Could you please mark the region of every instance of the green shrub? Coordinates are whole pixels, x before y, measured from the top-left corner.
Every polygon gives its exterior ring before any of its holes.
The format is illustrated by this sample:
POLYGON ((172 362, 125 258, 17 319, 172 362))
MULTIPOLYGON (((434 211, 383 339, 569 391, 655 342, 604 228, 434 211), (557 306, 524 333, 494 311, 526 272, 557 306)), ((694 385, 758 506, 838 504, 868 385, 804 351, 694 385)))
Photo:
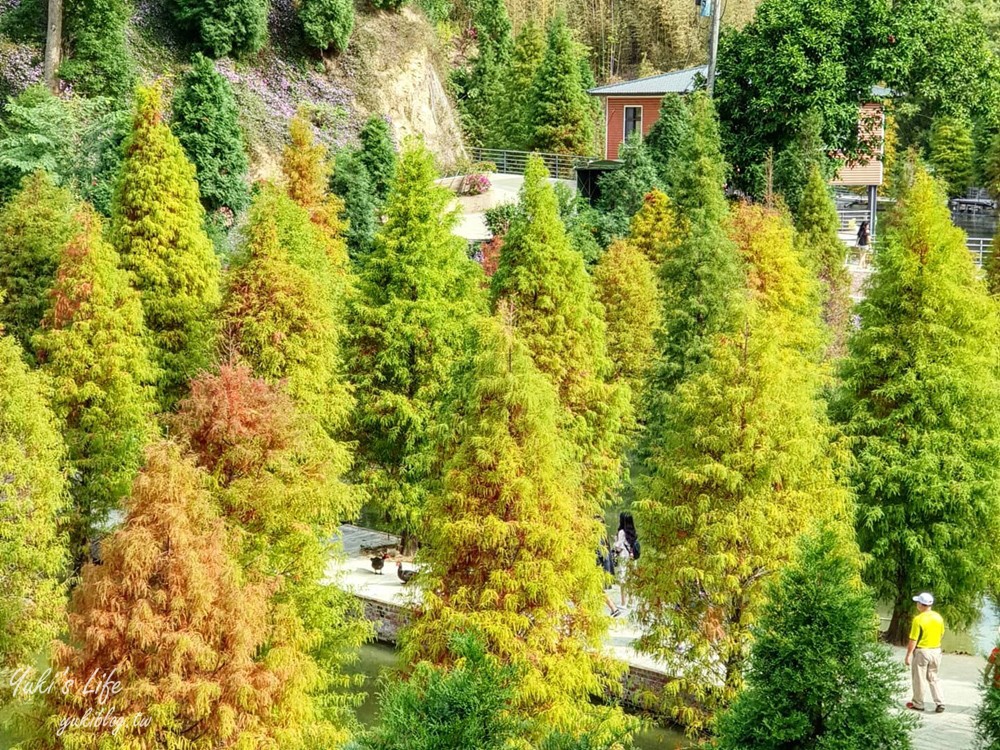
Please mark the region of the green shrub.
POLYGON ((353 0, 302 0, 299 10, 299 17, 303 25, 305 36, 310 45, 320 50, 332 49, 339 53, 346 49, 353 29, 355 20, 353 0))
POLYGON ((377 207, 372 179, 358 152, 351 149, 344 149, 337 154, 330 180, 330 190, 344 201, 348 227, 346 234, 351 259, 360 262, 371 250, 374 239, 377 221, 377 207))
POLYGON ((366 121, 359 134, 361 149, 358 155, 368 171, 379 201, 384 201, 388 195, 395 173, 397 158, 396 149, 392 137, 391 127, 386 119, 376 115, 366 121))
POLYGON ((197 46, 210 56, 216 58, 230 55, 238 57, 255 53, 263 47, 267 37, 268 0, 174 0, 174 14, 176 19, 198 38, 197 46))
POLYGON ((57 185, 68 181, 72 171, 72 143, 76 125, 72 114, 66 104, 41 85, 35 85, 8 101, 0 127, 0 203, 18 188, 23 177, 41 170, 47 172, 57 185))
POLYGON ((110 206, 115 181, 124 157, 123 146, 131 128, 131 114, 128 108, 119 108, 116 101, 105 98, 85 100, 81 115, 81 134, 75 161, 75 177, 80 195, 104 216, 110 215, 110 206))
POLYGON ((105 96, 124 101, 130 96, 136 78, 134 66, 128 52, 125 33, 130 11, 129 0, 67 0, 64 11, 64 43, 70 54, 60 68, 60 76, 72 85, 77 92, 90 96, 105 96))
POLYGON ((237 105, 229 83, 217 72, 212 61, 200 54, 196 54, 191 69, 184 77, 173 101, 173 119, 172 128, 196 169, 202 203, 210 213, 224 207, 237 213, 249 204, 249 192, 247 182, 248 161, 238 120, 237 105))
POLYGON ((407 2, 407 0, 369 0, 372 7, 379 10, 394 11, 400 10, 407 2))

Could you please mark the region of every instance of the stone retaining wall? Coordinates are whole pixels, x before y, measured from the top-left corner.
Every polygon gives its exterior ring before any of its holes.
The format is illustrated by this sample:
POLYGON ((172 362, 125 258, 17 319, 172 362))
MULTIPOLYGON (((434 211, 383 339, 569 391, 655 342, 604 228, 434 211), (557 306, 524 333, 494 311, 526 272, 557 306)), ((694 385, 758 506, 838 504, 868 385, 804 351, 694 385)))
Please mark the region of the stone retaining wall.
MULTIPOLYGON (((623 691, 621 696, 614 696, 615 700, 628 707, 641 710, 649 710, 654 707, 655 696, 659 695, 669 678, 664 673, 630 664, 627 674, 623 677, 623 691)), ((411 612, 404 606, 379 601, 362 596, 357 596, 363 604, 365 618, 375 625, 376 637, 378 641, 396 646, 399 632, 410 622, 411 612)))

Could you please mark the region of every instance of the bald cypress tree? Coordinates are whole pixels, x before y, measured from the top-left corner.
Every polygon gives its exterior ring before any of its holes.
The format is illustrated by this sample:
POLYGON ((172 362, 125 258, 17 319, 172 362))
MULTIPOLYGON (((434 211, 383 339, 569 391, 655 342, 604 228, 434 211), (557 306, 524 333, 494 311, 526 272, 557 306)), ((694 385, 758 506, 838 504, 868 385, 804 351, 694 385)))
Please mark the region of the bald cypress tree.
POLYGON ((377 197, 383 203, 387 197, 394 178, 397 161, 397 155, 390 124, 384 117, 373 115, 367 120, 359 133, 359 139, 361 146, 358 156, 367 169, 372 180, 377 197))
POLYGON ((679 677, 669 708, 678 720, 697 731, 711 724, 713 712, 727 705, 741 690, 752 625, 765 599, 763 582, 791 559, 796 537, 818 517, 848 524, 851 510, 848 491, 838 480, 830 427, 821 395, 824 379, 817 352, 822 342, 809 277, 794 248, 792 228, 784 217, 746 205, 737 212, 739 250, 746 268, 745 302, 737 307, 734 327, 707 338, 705 354, 667 399, 663 426, 648 432, 648 475, 641 480, 633 507, 643 544, 641 557, 634 569, 633 587, 640 598, 637 616, 644 629, 639 648, 667 662, 679 677))
POLYGON ((551 20, 547 33, 546 50, 533 82, 531 111, 532 131, 529 144, 532 149, 545 152, 573 154, 589 154, 592 149, 594 125, 589 99, 581 75, 581 54, 562 15, 551 20))
POLYGON ((845 266, 847 247, 838 235, 839 221, 834 202, 818 165, 814 165, 810 171, 808 179, 799 201, 796 225, 798 230, 797 243, 810 269, 819 279, 824 321, 829 330, 830 340, 827 349, 827 357, 832 358, 842 357, 846 352, 846 340, 852 303, 850 297, 851 278, 845 266))
POLYGON ((534 20, 529 19, 518 32, 511 56, 510 69, 504 80, 504 100, 507 104, 508 110, 507 136, 510 148, 527 149, 533 134, 532 91, 535 77, 545 55, 546 43, 544 31, 534 20))
MULTIPOLYGON (((0 334, 0 457, 0 536, 0 567, 5 581, 0 589, 0 670, 32 666, 38 652, 58 634, 64 620, 65 593, 63 579, 68 560, 64 540, 58 532, 58 522, 68 503, 66 480, 62 467, 64 449, 56 419, 49 407, 42 379, 24 364, 20 348, 12 337, 0 334)), ((6 701, 11 686, 6 678, 0 686, 0 697, 6 701)))
POLYGON ((456 217, 446 212, 451 193, 433 183, 436 176, 431 155, 422 144, 411 142, 403 151, 397 171, 397 181, 386 205, 386 219, 360 275, 359 292, 350 316, 352 339, 349 362, 357 399, 353 431, 358 443, 357 476, 370 490, 374 509, 392 526, 410 535, 418 529, 431 471, 434 437, 441 420, 440 410, 456 364, 466 344, 470 317, 482 309, 479 268, 466 255, 462 241, 450 232, 456 217))
MULTIPOLYGON (((601 307, 581 256, 573 250, 558 212, 557 200, 540 157, 530 158, 520 197, 520 210, 505 236, 496 273, 491 278, 491 295, 494 306, 511 306, 518 336, 525 342, 539 370, 554 384, 564 409, 563 425, 570 429, 569 438, 578 450, 578 459, 588 467, 584 479, 587 497, 598 503, 606 499, 619 480, 625 425, 631 420, 628 390, 608 382, 614 369, 607 353, 606 330, 601 307)), ((587 509, 588 516, 597 509, 587 509)))
POLYGON ((951 224, 943 189, 919 166, 910 186, 901 193, 894 216, 885 229, 864 300, 859 304, 860 327, 850 338, 842 371, 843 395, 837 409, 856 456, 852 478, 858 499, 858 538, 862 551, 872 555, 864 575, 879 599, 894 603, 888 638, 904 644, 909 628, 912 591, 932 589, 951 628, 975 621, 981 595, 993 582, 992 542, 998 533, 998 451, 1000 431, 996 369, 997 313, 977 275, 965 245, 963 233, 951 224))
POLYGON ((641 250, 657 271, 658 280, 662 283, 660 267, 678 245, 681 235, 681 226, 671 201, 662 191, 654 189, 645 195, 641 208, 633 216, 630 224, 629 241, 641 250))
POLYGON ((141 303, 118 264, 117 252, 103 239, 100 219, 88 205, 76 214, 77 232, 63 250, 42 331, 33 340, 44 372, 52 379, 52 403, 65 439, 73 478, 71 489, 74 507, 70 525, 70 546, 76 571, 91 557, 92 543, 109 524, 111 511, 118 510, 141 464, 143 447, 155 432, 155 371, 148 357, 141 303))
POLYGON ((76 230, 73 218, 76 204, 69 190, 54 185, 47 173, 40 171, 23 179, 20 189, 9 202, 0 209, 0 325, 29 352, 33 351, 31 339, 39 327, 47 305, 47 294, 53 283, 61 249, 76 230))
POLYGON ((429 530, 420 554, 426 565, 419 577, 424 600, 419 616, 405 633, 404 652, 408 659, 425 659, 439 665, 452 665, 455 655, 449 646, 453 632, 465 630, 482 633, 486 652, 519 670, 514 700, 516 710, 534 721, 536 736, 551 728, 579 734, 602 722, 624 722, 619 710, 596 709, 589 700, 602 692, 612 677, 607 660, 600 655, 601 634, 606 621, 602 612, 601 570, 593 564, 600 524, 590 515, 580 513, 580 472, 558 429, 561 408, 554 387, 532 362, 531 352, 519 341, 512 326, 496 319, 484 319, 477 325, 472 358, 455 388, 457 414, 441 486, 429 496, 426 516, 429 530))
POLYGON ((657 120, 651 127, 644 140, 661 179, 666 183, 670 181, 670 163, 690 136, 691 122, 690 109, 680 94, 667 94, 662 98, 657 120))
POLYGON ((203 228, 204 218, 193 165, 185 156, 181 145, 162 120, 160 91, 155 88, 141 88, 137 95, 136 112, 112 206, 111 238, 121 257, 122 267, 129 271, 141 296, 147 325, 152 335, 154 362, 159 369, 158 396, 162 407, 169 407, 181 395, 188 380, 210 363, 215 333, 213 316, 220 299, 219 263, 203 228))
MULTIPOLYGON (((126 521, 103 546, 103 565, 87 565, 71 606, 68 637, 59 647, 52 663, 73 683, 61 682, 50 696, 53 728, 66 719, 104 708, 123 718, 139 712, 150 721, 146 725, 129 721, 118 731, 118 742, 183 746, 195 735, 201 743, 305 748, 295 685, 300 665, 290 662, 286 653, 261 649, 269 633, 269 597, 274 580, 245 581, 229 551, 229 537, 213 506, 204 474, 171 443, 154 445, 128 499, 126 521), (95 670, 100 674, 112 672, 121 689, 102 698, 81 688, 95 670)), ((114 726, 68 728, 59 745, 93 749, 108 745, 114 726)))

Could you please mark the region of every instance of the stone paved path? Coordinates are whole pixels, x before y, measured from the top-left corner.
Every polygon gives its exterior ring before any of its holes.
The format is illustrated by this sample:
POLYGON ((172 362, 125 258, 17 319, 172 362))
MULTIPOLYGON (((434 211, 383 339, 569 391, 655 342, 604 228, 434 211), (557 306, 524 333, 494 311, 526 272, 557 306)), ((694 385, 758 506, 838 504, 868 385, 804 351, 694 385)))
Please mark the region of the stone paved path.
MULTIPOLYGON (((939 677, 947 710, 941 714, 926 712, 920 716, 920 724, 914 733, 914 750, 972 750, 974 746, 974 718, 980 699, 978 688, 987 662, 983 656, 944 654, 939 677)), ((894 648, 901 662, 904 658, 905 648, 894 648)))

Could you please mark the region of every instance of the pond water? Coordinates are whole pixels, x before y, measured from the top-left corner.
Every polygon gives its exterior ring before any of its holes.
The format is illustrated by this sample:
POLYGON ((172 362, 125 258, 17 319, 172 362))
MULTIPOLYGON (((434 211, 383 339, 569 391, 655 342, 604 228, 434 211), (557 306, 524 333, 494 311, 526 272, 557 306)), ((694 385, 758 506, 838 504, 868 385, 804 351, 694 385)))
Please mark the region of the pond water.
MULTIPOLYGON (((397 666, 396 651, 389 645, 374 643, 362 646, 358 660, 351 671, 364 676, 364 684, 356 689, 367 694, 363 702, 357 709, 358 720, 364 725, 369 725, 377 719, 378 709, 377 693, 380 687, 378 680, 381 674, 397 666)), ((655 726, 647 726, 634 739, 636 750, 674 750, 687 745, 682 734, 655 726)))

